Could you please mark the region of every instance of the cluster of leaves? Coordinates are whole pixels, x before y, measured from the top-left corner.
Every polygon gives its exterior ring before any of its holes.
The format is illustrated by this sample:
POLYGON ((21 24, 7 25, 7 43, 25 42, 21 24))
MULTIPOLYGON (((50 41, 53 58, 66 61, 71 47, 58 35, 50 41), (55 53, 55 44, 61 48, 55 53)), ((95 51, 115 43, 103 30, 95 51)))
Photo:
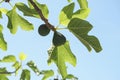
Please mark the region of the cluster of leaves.
MULTIPOLYGON (((64 29, 68 29, 75 37, 79 39, 80 43, 81 41, 85 47, 90 51, 92 50, 92 47, 96 52, 100 52, 102 49, 98 39, 94 36, 88 35, 88 33, 92 28, 93 27, 89 22, 85 20, 89 14, 90 10, 88 7, 88 3, 87 0, 77 0, 78 4, 79 4, 79 8, 78 10, 74 12, 74 8, 76 4, 71 0, 68 0, 68 5, 64 6, 59 15, 59 24, 63 25, 66 28, 64 29)), ((8 22, 7 26, 11 33, 14 34, 16 33, 19 26, 21 27, 21 29, 28 31, 34 29, 33 24, 28 21, 17 13, 17 9, 22 12, 23 12, 24 16, 27 16, 37 18, 41 18, 41 17, 34 7, 33 4, 30 3, 30 0, 28 0, 28 5, 27 5, 24 3, 20 2, 15 4, 14 7, 10 10, 4 8, 0 8, 0 18, 2 18, 2 14, 5 14, 8 18, 8 22)), ((66 63, 67 62, 74 66, 76 66, 77 61, 75 55, 71 52, 69 41, 66 41, 65 43, 59 46, 52 45, 52 46, 48 51, 49 56, 48 61, 48 65, 52 64, 50 63, 55 63, 63 79, 70 79, 75 78, 72 74, 68 74, 67 72, 67 68, 66 63)), ((16 60, 15 56, 11 55, 7 55, 9 56, 5 56, 0 62, 12 62, 14 63, 13 66, 15 69, 15 71, 13 72, 8 72, 4 66, 4 68, 0 68, 0 78, 5 79, 3 80, 7 80, 9 79, 5 76, 9 76, 5 74, 9 74, 16 73, 17 75, 18 70, 20 70, 22 63, 16 60)), ((49 77, 54 75, 54 72, 51 70, 45 70, 39 71, 39 70, 33 61, 31 61, 27 63, 27 67, 28 66, 38 75, 42 74, 44 75, 43 80, 45 80, 49 77)), ((40 3, 35 0, 33 0, 34 2, 37 6, 42 12, 43 16, 47 19, 49 14, 49 9, 48 11, 47 5, 43 4, 40 3)), ((2 31, 3 28, 1 24, 0 25, 0 48, 3 50, 7 50, 7 43, 4 39, 4 37, 2 31)), ((21 77, 20 80, 30 80, 30 71, 27 69, 22 69, 21 77)), ((20 58, 20 59, 22 62, 25 58, 24 53, 20 58)), ((56 30, 59 30, 60 26, 58 26, 57 28, 56 26, 56 30)), ((7 1, 5 0, 4 0, 2 1, 7 1)))
MULTIPOLYGON (((10 72, 6 70, 6 67, 0 68, 0 80, 9 80, 7 76, 11 76, 12 73, 15 73, 15 75, 18 75, 18 73, 21 69, 22 71, 21 75, 20 80, 30 80, 31 76, 30 71, 29 69, 23 69, 22 66, 22 62, 26 59, 26 55, 24 53, 20 53, 19 58, 20 61, 18 61, 14 55, 8 55, 4 57, 2 57, 4 58, 0 60, 1 63, 12 63, 12 67, 16 70, 11 72, 10 72)), ((44 80, 45 80, 49 77, 54 75, 54 72, 51 70, 46 70, 40 71, 36 65, 33 61, 29 61, 29 63, 28 61, 26 65, 39 76, 39 75, 43 75, 45 76, 41 79, 44 80)))

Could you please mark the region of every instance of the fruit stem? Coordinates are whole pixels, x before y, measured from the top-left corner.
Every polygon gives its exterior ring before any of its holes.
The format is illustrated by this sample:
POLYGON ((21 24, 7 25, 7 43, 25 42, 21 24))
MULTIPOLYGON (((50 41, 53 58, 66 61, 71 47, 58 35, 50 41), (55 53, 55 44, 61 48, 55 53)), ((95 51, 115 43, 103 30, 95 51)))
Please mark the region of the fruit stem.
POLYGON ((60 30, 67 29, 69 28, 56 28, 56 30, 60 30))
POLYGON ((37 5, 32 1, 34 0, 29 0, 32 5, 34 8, 38 13, 42 20, 44 21, 48 28, 55 32, 56 30, 53 25, 48 22, 48 18, 47 20, 42 13, 41 9, 39 9, 37 5))

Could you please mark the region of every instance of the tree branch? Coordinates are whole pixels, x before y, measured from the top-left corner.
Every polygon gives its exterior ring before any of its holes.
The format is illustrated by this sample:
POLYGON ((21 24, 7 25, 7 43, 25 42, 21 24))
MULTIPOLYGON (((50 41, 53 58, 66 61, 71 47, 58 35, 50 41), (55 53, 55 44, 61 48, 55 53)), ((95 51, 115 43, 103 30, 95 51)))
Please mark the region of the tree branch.
POLYGON ((15 71, 11 72, 0 72, 0 74, 12 74, 17 72, 21 67, 21 64, 15 71))
POLYGON ((53 30, 51 31, 56 31, 56 30, 53 25, 48 22, 48 18, 47 20, 42 13, 41 9, 39 9, 37 5, 32 1, 34 0, 29 0, 29 1, 32 5, 34 8, 38 13, 41 18, 45 23, 49 29, 53 30))

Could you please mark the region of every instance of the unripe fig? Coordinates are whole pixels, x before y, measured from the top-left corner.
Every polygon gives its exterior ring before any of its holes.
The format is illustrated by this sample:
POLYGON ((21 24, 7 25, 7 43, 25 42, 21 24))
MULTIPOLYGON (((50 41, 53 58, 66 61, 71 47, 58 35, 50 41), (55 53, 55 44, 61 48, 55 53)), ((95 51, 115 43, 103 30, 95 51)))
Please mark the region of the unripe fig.
POLYGON ((64 35, 59 32, 55 31, 54 33, 53 40, 52 41, 54 46, 58 46, 63 45, 66 41, 66 39, 64 35))
POLYGON ((46 25, 47 24, 44 24, 40 25, 38 29, 38 33, 42 36, 45 36, 49 34, 50 30, 46 25))
POLYGON ((5 0, 5 2, 9 2, 11 0, 5 0))

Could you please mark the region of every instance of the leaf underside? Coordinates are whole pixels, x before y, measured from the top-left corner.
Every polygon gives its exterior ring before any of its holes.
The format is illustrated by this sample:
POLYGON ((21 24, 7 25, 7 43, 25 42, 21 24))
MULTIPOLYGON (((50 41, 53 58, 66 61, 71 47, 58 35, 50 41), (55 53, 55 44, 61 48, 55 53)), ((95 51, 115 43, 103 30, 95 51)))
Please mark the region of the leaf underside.
POLYGON ((94 36, 92 36, 88 35, 88 32, 92 29, 92 25, 87 21, 77 18, 73 18, 68 25, 68 28, 70 31, 71 32, 84 44, 89 51, 91 51, 92 47, 96 52, 100 52, 102 49, 102 48, 98 39, 94 36))
POLYGON ((26 64, 38 75, 40 75, 41 74, 39 69, 38 69, 36 65, 33 61, 30 61, 26 64))
POLYGON ((74 11, 75 3, 74 2, 69 4, 70 5, 68 5, 64 7, 63 8, 60 13, 59 16, 59 23, 65 26, 67 26, 71 19, 75 18, 86 19, 88 16, 90 12, 90 9, 88 8, 88 4, 87 0, 77 0, 78 3, 80 7, 80 9, 76 10, 78 11, 72 12, 74 11))
POLYGON ((23 69, 21 75, 20 80, 30 80, 30 71, 26 69, 23 69))
POLYGON ((42 80, 46 80, 50 77, 54 75, 54 72, 51 70, 45 70, 41 72, 44 76, 42 79, 42 80))
POLYGON ((81 9, 87 9, 88 8, 88 4, 87 0, 77 0, 77 2, 78 2, 81 9))
POLYGON ((2 32, 3 28, 1 24, 0 25, 0 48, 5 51, 7 50, 7 43, 4 39, 4 37, 2 32))
POLYGON ((26 64, 39 76, 40 75, 44 75, 42 79, 43 80, 45 80, 50 77, 54 75, 54 72, 51 70, 46 70, 40 71, 37 66, 33 61, 30 61, 26 64))
MULTIPOLYGON (((25 16, 35 17, 36 18, 40 18, 39 14, 38 13, 33 7, 29 1, 29 0, 28 1, 29 6, 28 6, 25 4, 21 2, 17 3, 16 2, 16 7, 21 11, 22 11, 25 16)), ((46 4, 41 4, 39 3, 35 0, 34 1, 36 5, 37 5, 39 9, 41 9, 42 12, 45 18, 49 18, 48 17, 49 12, 47 7, 46 4)))
POLYGON ((63 78, 65 78, 67 75, 67 68, 65 63, 67 62, 74 66, 76 66, 76 58, 73 53, 72 53, 70 48, 69 45, 68 40, 65 44, 57 47, 52 47, 49 51, 48 49, 48 53, 50 56, 48 60, 48 64, 52 63, 53 62, 56 64, 63 78))
POLYGON ((8 63, 12 62, 16 62, 16 57, 13 55, 9 55, 5 56, 1 61, 0 59, 0 62, 10 62, 8 63))
POLYGON ((75 4, 74 3, 70 3, 70 4, 64 7, 61 11, 59 17, 59 23, 66 26, 69 22, 72 17, 75 4))
POLYGON ((0 10, 0 18, 2 18, 2 12, 0 10))
MULTIPOLYGON (((10 80, 6 77, 9 75, 5 74, 0 74, 0 80, 10 80)), ((1 68, 0 66, 0 72, 9 72, 5 69, 7 68, 1 68)))
POLYGON ((22 27, 20 28, 27 31, 32 30, 33 30, 33 25, 22 17, 18 14, 17 15, 16 8, 15 6, 12 10, 8 11, 7 15, 8 19, 8 23, 7 27, 9 28, 11 33, 14 34, 17 32, 18 26, 22 27))

